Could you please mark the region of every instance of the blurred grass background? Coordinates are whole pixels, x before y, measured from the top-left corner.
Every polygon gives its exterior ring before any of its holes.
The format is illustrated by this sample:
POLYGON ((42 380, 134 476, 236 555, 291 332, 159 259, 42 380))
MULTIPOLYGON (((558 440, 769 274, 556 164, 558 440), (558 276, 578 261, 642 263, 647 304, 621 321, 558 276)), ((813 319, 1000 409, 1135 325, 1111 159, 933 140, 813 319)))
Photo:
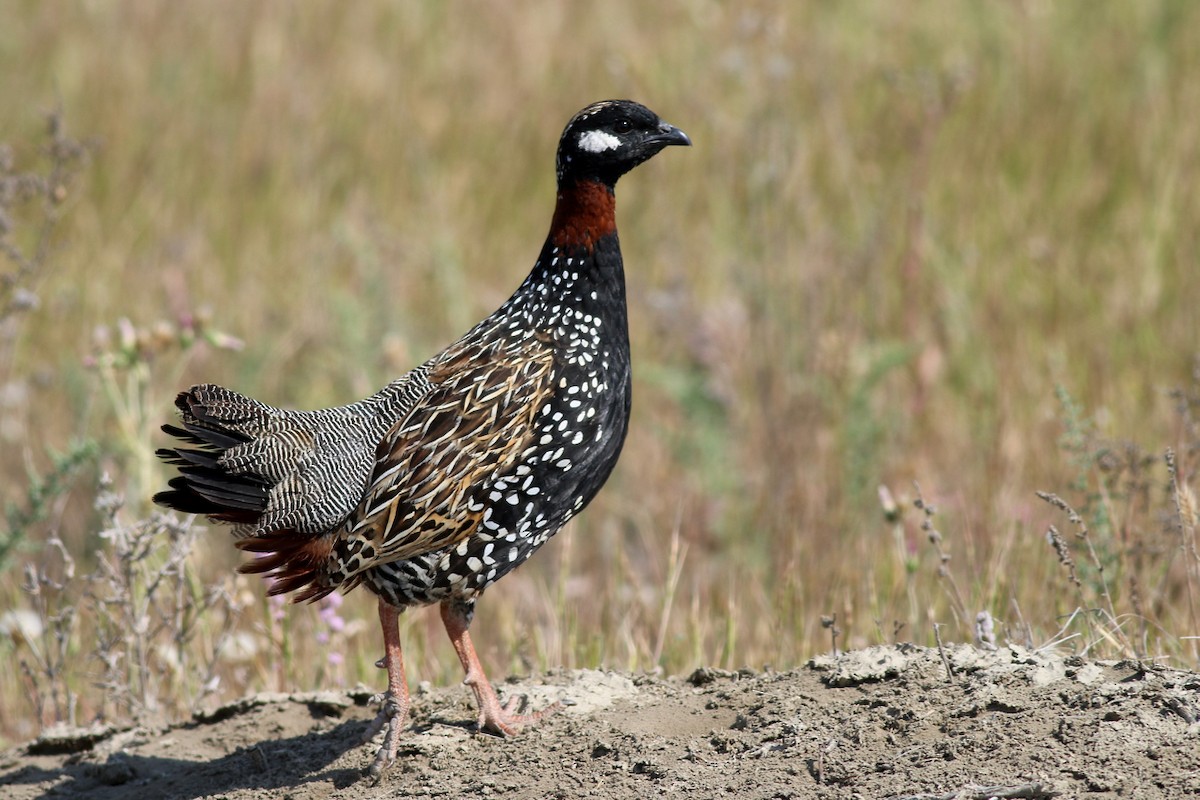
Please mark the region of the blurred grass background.
MULTIPOLYGON (((835 617, 842 647, 903 638, 931 644, 934 622, 969 640, 976 611, 990 610, 1006 634, 1044 644, 1058 633, 1079 598, 1043 535, 1062 515, 1033 494, 1051 488, 1088 509, 1103 568, 1081 580, 1109 584, 1117 611, 1137 612, 1137 655, 1174 655, 1195 666, 1194 532, 1169 499, 1189 496, 1196 433, 1167 390, 1190 386, 1200 331, 1200 6, 1189 2, 739 3, 243 3, 24 2, 0 6, 0 136, 21 163, 37 161, 44 112, 58 107, 72 134, 95 142, 33 288, 39 302, 0 329, 0 499, 16 510, 30 505, 29 482, 74 442, 95 441, 100 457, 58 495, 5 568, 0 608, 22 608, 21 571, 56 534, 84 567, 103 546, 93 505, 100 470, 111 475, 131 517, 150 514, 147 497, 168 475, 151 459, 177 388, 216 381, 277 405, 314 407, 356 400, 441 348, 506 298, 536 258, 553 206, 553 153, 563 123, 583 104, 604 97, 635 97, 690 133, 696 147, 668 152, 622 182, 618 215, 629 276, 636 410, 624 457, 606 490, 570 531, 487 595, 473 630, 491 671, 598 665, 683 672, 701 664, 790 666, 831 645, 820 616, 835 617), (140 359, 137 374, 105 381, 87 364, 119 338, 115 323, 168 330, 197 315, 246 344, 239 353, 203 345, 140 359), (948 563, 929 544, 910 503, 915 480, 936 511, 948 563), (1131 465, 1144 453, 1179 450, 1176 479, 1131 465), (888 518, 878 496, 888 486, 901 506, 888 518)), ((288 610, 294 631, 282 662, 266 603, 250 600, 234 625, 246 631, 250 656, 225 672, 220 692, 380 679, 372 599, 359 591, 346 599, 345 662, 331 678, 313 609, 288 610)), ((405 635, 411 680, 451 680, 458 668, 434 614, 413 613, 405 635)), ((232 577, 238 556, 216 529, 192 553, 198 580, 256 599, 257 581, 232 577)), ((28 683, 18 669, 0 677, 0 705, 19 709, 28 683)), ((73 681, 86 717, 89 687, 84 636, 73 681)), ((6 736, 30 735, 17 710, 1 720, 6 736)))

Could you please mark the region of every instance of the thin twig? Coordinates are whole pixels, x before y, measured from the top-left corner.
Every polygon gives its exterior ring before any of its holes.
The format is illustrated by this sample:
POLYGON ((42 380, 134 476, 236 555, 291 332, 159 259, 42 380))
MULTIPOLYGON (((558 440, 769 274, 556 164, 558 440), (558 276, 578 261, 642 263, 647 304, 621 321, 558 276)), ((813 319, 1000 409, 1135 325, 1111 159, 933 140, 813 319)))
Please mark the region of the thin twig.
POLYGON ((933 628, 939 655, 941 659, 947 674, 947 683, 954 683, 955 673, 946 654, 940 634, 941 623, 934 623, 933 628))

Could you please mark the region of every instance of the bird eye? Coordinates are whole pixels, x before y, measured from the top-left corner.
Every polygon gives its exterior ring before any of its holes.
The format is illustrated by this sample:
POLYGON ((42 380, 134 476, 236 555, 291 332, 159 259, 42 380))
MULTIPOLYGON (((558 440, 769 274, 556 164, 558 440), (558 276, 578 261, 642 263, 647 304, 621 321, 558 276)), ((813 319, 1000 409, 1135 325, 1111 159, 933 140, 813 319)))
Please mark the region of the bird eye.
POLYGON ((632 123, 626 119, 622 119, 615 122, 612 129, 617 133, 622 134, 630 132, 632 128, 632 123))

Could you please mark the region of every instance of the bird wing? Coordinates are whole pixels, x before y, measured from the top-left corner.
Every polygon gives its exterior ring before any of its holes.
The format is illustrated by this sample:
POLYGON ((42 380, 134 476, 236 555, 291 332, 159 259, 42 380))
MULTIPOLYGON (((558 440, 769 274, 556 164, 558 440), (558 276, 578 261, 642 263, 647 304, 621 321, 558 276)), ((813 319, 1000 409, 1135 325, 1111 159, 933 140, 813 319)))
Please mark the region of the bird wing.
POLYGON ((450 350, 432 366, 427 377, 433 388, 404 419, 392 427, 377 448, 375 464, 363 500, 348 519, 333 549, 347 578, 376 564, 412 558, 457 544, 474 532, 484 519, 487 492, 493 481, 507 473, 535 442, 535 417, 554 389, 554 349, 536 335, 517 342, 472 341, 450 350))
POLYGON ((238 540, 238 548, 258 555, 238 568, 243 573, 264 573, 272 580, 268 594, 294 593, 293 601, 317 600, 337 588, 348 590, 359 582, 364 571, 380 564, 412 558, 454 545, 471 535, 485 521, 489 488, 535 446, 535 418, 554 390, 555 352, 549 341, 535 334, 517 340, 494 333, 474 331, 421 368, 422 383, 428 387, 401 418, 388 429, 379 442, 361 500, 340 525, 331 532, 301 536, 293 529, 273 529, 238 540))

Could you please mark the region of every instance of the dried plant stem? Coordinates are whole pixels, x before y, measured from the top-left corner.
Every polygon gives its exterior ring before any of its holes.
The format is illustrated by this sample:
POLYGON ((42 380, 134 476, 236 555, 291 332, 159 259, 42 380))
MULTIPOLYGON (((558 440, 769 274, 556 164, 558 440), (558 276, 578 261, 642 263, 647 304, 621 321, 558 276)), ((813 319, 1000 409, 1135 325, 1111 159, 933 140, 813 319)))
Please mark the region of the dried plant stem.
POLYGON ((724 640, 721 664, 725 667, 732 667, 737 657, 737 608, 736 593, 732 590, 728 593, 726 605, 726 619, 724 631, 724 640))
POLYGON ((19 660, 22 672, 30 687, 30 692, 40 725, 59 723, 74 724, 77 700, 68 674, 78 614, 76 606, 71 603, 67 590, 75 575, 75 563, 59 538, 51 536, 46 549, 57 554, 62 563, 56 570, 47 558, 40 566, 26 566, 24 589, 41 621, 40 635, 23 640, 30 657, 21 656, 19 660))
MULTIPOLYGON (((1076 538, 1084 543, 1090 563, 1097 573, 1097 580, 1104 605, 1103 612, 1109 619, 1111 630, 1092 627, 1090 613, 1084 615, 1089 621, 1089 629, 1116 643, 1130 655, 1136 655, 1136 650, 1121 630, 1115 606, 1109 588, 1104 566, 1096 551, 1087 525, 1073 507, 1056 494, 1038 491, 1036 495, 1046 502, 1066 513, 1070 522, 1077 527, 1076 538)), ((1067 565, 1064 556, 1069 559, 1069 549, 1055 527, 1051 525, 1048 537, 1055 548, 1061 562, 1067 565)), ((1086 611, 1088 607, 1082 592, 1082 585, 1074 571, 1074 564, 1072 560, 1069 567, 1071 578, 1079 591, 1080 607, 1086 611)))
MULTIPOLYGON (((896 568, 903 575, 907 605, 907 620, 914 620, 919 618, 919 607, 915 577, 916 569, 916 560, 910 555, 906 538, 906 528, 901 506, 895 499, 886 485, 880 485, 877 490, 885 521, 890 525, 895 555, 894 560, 896 568)), ((878 626, 881 621, 876 620, 878 626)))
POLYGON ((29 287, 44 270, 48 260, 54 231, 62 216, 62 209, 74 179, 86 162, 95 145, 73 139, 67 136, 61 107, 46 114, 46 137, 49 141, 45 149, 50 163, 45 175, 35 172, 19 173, 14 167, 11 150, 5 146, 0 154, 0 254, 16 268, 11 271, 0 271, 0 322, 37 305, 37 297, 29 287), (17 206, 31 201, 37 201, 40 220, 32 224, 36 226, 32 246, 23 251, 9 234, 13 227, 12 214, 17 206))
POLYGON ((951 556, 942 546, 943 536, 932 523, 932 519, 936 512, 936 508, 924 501, 919 484, 914 482, 915 499, 913 501, 914 506, 923 512, 924 516, 920 527, 926 534, 938 557, 938 567, 937 574, 944 584, 956 620, 960 627, 967 625, 970 618, 958 586, 949 568, 951 556))
POLYGON ((680 542, 680 513, 677 513, 675 526, 673 527, 667 568, 666 585, 664 590, 652 658, 652 664, 660 665, 668 629, 669 622, 687 550, 686 544, 680 542))
POLYGON ((836 625, 837 614, 835 614, 821 616, 820 621, 822 626, 830 631, 831 641, 831 653, 836 656, 839 655, 838 643, 838 638, 842 631, 836 625))
POLYGON ((1034 649, 1034 639, 1031 627, 1024 617, 1016 597, 1011 598, 1011 605, 1016 618, 1021 641, 1027 648, 1034 649))
POLYGON ((211 690, 216 656, 228 635, 228 620, 199 658, 207 672, 200 687, 193 684, 199 671, 191 667, 195 642, 199 633, 198 618, 219 605, 232 617, 237 610, 225 591, 198 592, 187 566, 198 532, 189 522, 161 514, 127 524, 120 519, 122 501, 103 480, 96 504, 108 525, 100 535, 109 545, 97 555, 97 572, 88 576, 83 601, 96 623, 95 654, 103 669, 99 683, 105 690, 103 703, 120 716, 138 719, 184 703, 189 708, 202 696, 211 690))
MULTIPOLYGON (((1047 540, 1054 550, 1059 562, 1067 571, 1069 580, 1075 589, 1076 597, 1076 605, 1078 609, 1086 610, 1087 606, 1082 584, 1076 572, 1076 566, 1068 544, 1054 525, 1049 525, 1046 535, 1047 540)), ((1084 613, 1084 619, 1089 631, 1089 642, 1095 641, 1096 635, 1091 614, 1084 613)))
MULTIPOLYGON (((1200 554, 1197 550, 1196 539, 1197 507, 1195 496, 1187 482, 1181 480, 1174 450, 1169 448, 1165 451, 1165 459, 1170 479, 1171 490, 1177 517, 1177 528, 1180 538, 1180 546, 1184 556, 1186 593, 1189 617, 1193 631, 1200 631, 1198 620, 1195 595, 1197 585, 1200 581, 1200 554)), ((1189 638, 1193 661, 1197 660, 1197 638, 1189 638)))
POLYGON ((955 674, 952 666, 946 654, 940 633, 941 624, 934 622, 933 628, 938 651, 940 657, 947 674, 947 683, 954 683, 955 674))

